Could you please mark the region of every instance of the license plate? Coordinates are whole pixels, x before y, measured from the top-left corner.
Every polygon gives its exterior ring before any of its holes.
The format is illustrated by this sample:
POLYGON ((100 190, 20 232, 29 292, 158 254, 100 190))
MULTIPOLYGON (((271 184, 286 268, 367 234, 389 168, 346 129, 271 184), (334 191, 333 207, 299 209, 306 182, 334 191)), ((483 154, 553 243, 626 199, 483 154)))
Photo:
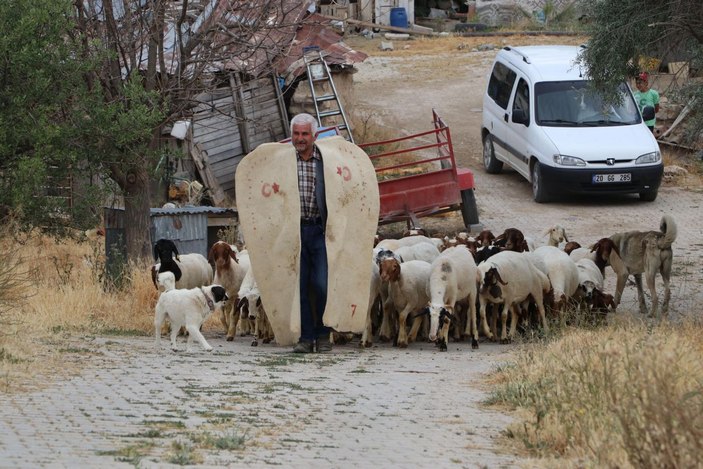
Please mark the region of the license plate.
POLYGON ((618 173, 616 174, 594 174, 592 177, 592 181, 594 184, 607 183, 618 183, 631 182, 631 173, 618 173))

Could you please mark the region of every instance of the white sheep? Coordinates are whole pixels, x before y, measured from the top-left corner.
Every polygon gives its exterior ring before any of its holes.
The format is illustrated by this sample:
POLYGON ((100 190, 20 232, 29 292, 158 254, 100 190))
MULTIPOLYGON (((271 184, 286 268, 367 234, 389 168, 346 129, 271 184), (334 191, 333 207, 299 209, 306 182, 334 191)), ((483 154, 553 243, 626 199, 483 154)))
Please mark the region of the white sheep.
POLYGON ((440 251, 435 244, 427 242, 422 242, 408 246, 402 246, 392 251, 395 254, 399 257, 401 262, 404 262, 412 260, 421 260, 430 263, 440 255, 440 251))
POLYGON ((603 290, 604 278, 600 270, 593 260, 585 257, 576 262, 576 266, 578 270, 579 278, 579 294, 585 301, 587 305, 592 305, 594 290, 603 290))
MULTIPOLYGON (((381 259, 390 257, 394 258, 399 262, 403 262, 413 260, 421 260, 431 263, 440 253, 435 242, 426 241, 421 238, 430 239, 422 236, 412 236, 393 241, 402 241, 412 237, 412 244, 402 245, 392 250, 387 247, 383 247, 380 242, 374 249, 374 258, 378 264, 381 259)), ((387 282, 381 281, 380 292, 383 312, 379 335, 381 340, 389 340, 393 334, 391 324, 391 319, 395 314, 394 306, 389 300, 388 286, 387 282)))
MULTIPOLYGON (((472 348, 478 348, 478 330, 476 326, 477 268, 473 257, 466 246, 460 246, 447 248, 433 261, 428 285, 429 306, 426 311, 430 317, 430 340, 438 342, 441 351, 446 351, 447 346, 449 326, 451 321, 459 322, 454 314, 457 303, 461 301, 467 302, 468 308, 466 325, 464 333, 468 336, 473 331, 472 348)), ((492 337, 487 324, 484 310, 481 315, 481 323, 485 334, 492 337)))
POLYGON ((562 243, 569 241, 564 228, 560 224, 555 224, 546 229, 542 235, 542 238, 547 237, 546 245, 543 239, 538 239, 528 236, 525 237, 529 250, 533 251, 539 247, 545 245, 557 247, 562 243))
POLYGON ((503 304, 502 319, 501 342, 506 343, 514 337, 519 314, 519 308, 522 303, 531 298, 536 304, 539 313, 542 326, 545 332, 549 331, 543 302, 544 296, 550 291, 551 287, 549 279, 530 259, 529 255, 512 251, 502 251, 477 266, 477 280, 479 284, 479 293, 480 313, 483 321, 488 303, 503 304), (506 334, 506 328, 508 309, 512 314, 510 334, 506 334))
POLYGON ((164 263, 158 262, 152 266, 152 278, 158 289, 158 284, 156 280, 161 273, 168 272, 174 273, 175 289, 189 289, 209 285, 213 283, 213 272, 211 267, 206 258, 200 254, 196 253, 190 253, 178 256, 178 259, 173 259, 164 263), (175 273, 167 266, 176 264, 181 274, 179 279, 175 281, 175 273))
POLYGON ((381 259, 379 266, 381 279, 389 284, 389 297, 397 313, 398 325, 397 345, 402 348, 407 347, 408 343, 414 341, 422 321, 421 317, 414 317, 412 326, 409 336, 406 329, 406 322, 410 314, 419 312, 424 308, 429 300, 427 289, 430 272, 430 264, 424 261, 414 260, 401 263, 392 256, 381 259))
POLYGON ((376 246, 376 248, 381 248, 391 250, 395 250, 402 246, 408 246, 419 243, 426 242, 434 244, 439 250, 443 244, 443 239, 433 238, 421 235, 412 235, 414 236, 409 236, 398 239, 394 239, 390 238, 381 240, 376 246))
POLYGON ((552 287, 554 302, 552 306, 555 311, 563 311, 569 301, 577 292, 579 285, 579 273, 575 263, 568 254, 553 246, 541 246, 534 251, 533 256, 541 258, 545 265, 547 272, 546 272, 552 287))
POLYGON ((159 239, 154 246, 154 256, 159 262, 153 265, 151 271, 153 284, 158 288, 157 281, 158 274, 167 271, 173 272, 176 280, 176 288, 181 289, 187 289, 210 285, 213 280, 213 272, 207 260, 202 254, 194 253, 180 255, 174 241, 167 239, 159 239))
POLYGON ((575 263, 584 258, 594 261, 596 256, 595 252, 594 252, 589 248, 584 247, 580 247, 573 250, 569 253, 570 257, 575 263))

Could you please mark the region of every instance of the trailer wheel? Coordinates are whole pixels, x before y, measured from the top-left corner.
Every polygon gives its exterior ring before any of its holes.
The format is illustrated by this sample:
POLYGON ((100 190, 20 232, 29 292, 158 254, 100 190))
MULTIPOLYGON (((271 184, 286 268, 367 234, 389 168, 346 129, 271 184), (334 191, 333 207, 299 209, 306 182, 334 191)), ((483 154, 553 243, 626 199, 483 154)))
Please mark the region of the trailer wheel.
POLYGON ((461 207, 461 211, 464 224, 468 229, 471 226, 479 223, 478 211, 475 198, 474 191, 473 189, 466 189, 461 191, 461 198, 462 202, 461 207))

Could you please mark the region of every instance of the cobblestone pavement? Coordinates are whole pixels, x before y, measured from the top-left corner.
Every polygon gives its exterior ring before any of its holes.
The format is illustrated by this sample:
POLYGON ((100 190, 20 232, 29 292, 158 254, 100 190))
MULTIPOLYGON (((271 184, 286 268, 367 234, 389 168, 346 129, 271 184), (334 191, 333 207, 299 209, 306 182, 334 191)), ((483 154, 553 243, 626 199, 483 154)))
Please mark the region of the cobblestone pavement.
POLYGON ((264 344, 252 349, 248 339, 240 337, 229 343, 220 335, 208 337, 216 350, 209 354, 194 347, 192 353, 155 350, 152 338, 98 338, 83 344, 96 358, 88 360, 82 374, 65 381, 60 381, 39 392, 14 395, 5 401, 0 412, 0 468, 158 467, 175 467, 175 456, 198 463, 199 467, 363 467, 371 463, 384 467, 516 467, 515 457, 498 452, 494 441, 510 419, 479 404, 487 395, 476 384, 495 364, 507 359, 508 348, 488 343, 473 352, 468 344, 450 344, 448 353, 440 353, 429 344, 413 344, 403 351, 384 344, 364 351, 353 345, 337 346, 331 354, 295 355, 279 347, 264 344), (242 448, 217 450, 205 442, 218 438, 229 441, 244 437, 242 448), (193 447, 192 452, 174 450, 174 442, 193 447))

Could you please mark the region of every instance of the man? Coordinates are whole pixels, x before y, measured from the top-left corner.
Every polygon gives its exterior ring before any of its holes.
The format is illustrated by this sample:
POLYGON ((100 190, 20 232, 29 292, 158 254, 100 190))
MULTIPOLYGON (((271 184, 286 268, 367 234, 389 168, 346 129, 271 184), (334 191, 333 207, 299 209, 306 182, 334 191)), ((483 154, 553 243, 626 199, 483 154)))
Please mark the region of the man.
POLYGON ((296 353, 312 353, 316 344, 317 351, 322 353, 331 351, 332 345, 329 339, 330 329, 323 325, 322 319, 327 299, 328 271, 325 237, 325 228, 327 219, 323 167, 323 162, 319 151, 314 143, 317 130, 317 121, 312 115, 303 113, 295 116, 291 121, 292 142, 296 150, 298 185, 300 196, 301 219, 300 224, 301 249, 300 256, 300 299, 301 333, 299 341, 292 350, 296 353))
POLYGON ((375 168, 364 150, 339 136, 316 140, 317 120, 308 114, 294 117, 291 122, 291 143, 262 143, 238 164, 235 179, 236 202, 240 228, 244 238, 261 295, 261 300, 279 346, 292 346, 299 353, 322 352, 331 350, 329 331, 361 333, 365 327, 370 299, 372 264, 370 256, 378 222, 380 202, 375 168))

